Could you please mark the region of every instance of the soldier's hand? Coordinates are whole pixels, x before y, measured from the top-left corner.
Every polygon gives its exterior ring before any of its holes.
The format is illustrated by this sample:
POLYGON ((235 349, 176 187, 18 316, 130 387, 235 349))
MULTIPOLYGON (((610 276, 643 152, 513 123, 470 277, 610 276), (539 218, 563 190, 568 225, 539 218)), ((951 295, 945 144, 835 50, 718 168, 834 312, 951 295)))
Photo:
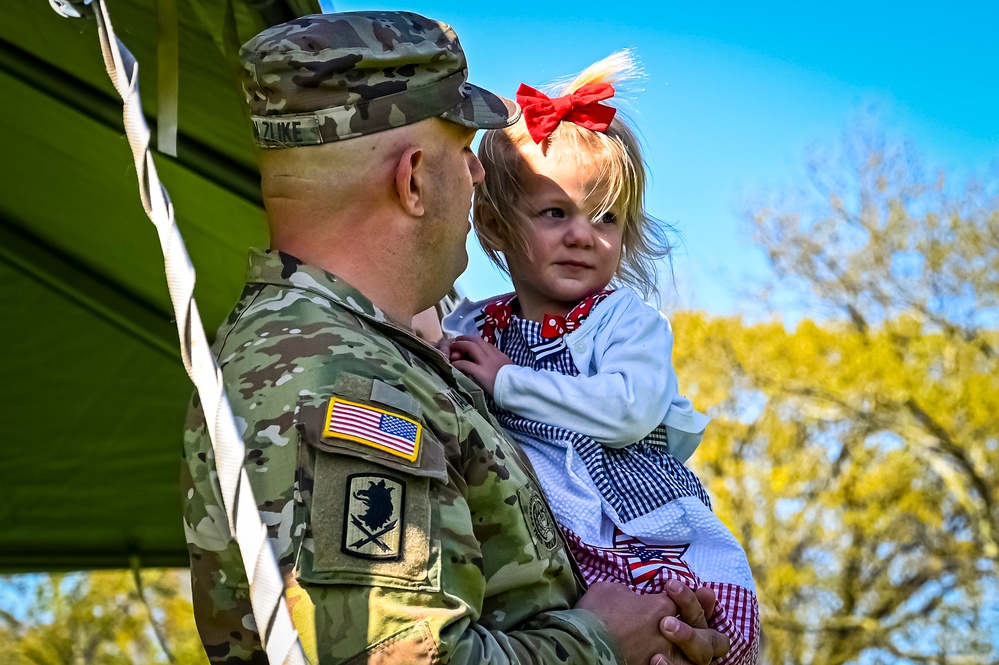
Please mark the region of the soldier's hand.
POLYGON ((707 665, 714 658, 721 657, 728 653, 730 646, 729 637, 708 627, 707 618, 713 614, 715 603, 715 594, 709 587, 703 587, 693 591, 675 579, 667 583, 666 593, 678 608, 678 617, 666 616, 660 620, 660 631, 671 642, 670 647, 652 658, 649 665, 707 665))
POLYGON ((576 607, 596 614, 613 637, 626 662, 633 664, 654 663, 653 659, 676 650, 676 647, 661 633, 660 624, 663 617, 676 615, 677 607, 667 594, 638 595, 623 585, 606 582, 598 582, 590 586, 577 603, 576 607))

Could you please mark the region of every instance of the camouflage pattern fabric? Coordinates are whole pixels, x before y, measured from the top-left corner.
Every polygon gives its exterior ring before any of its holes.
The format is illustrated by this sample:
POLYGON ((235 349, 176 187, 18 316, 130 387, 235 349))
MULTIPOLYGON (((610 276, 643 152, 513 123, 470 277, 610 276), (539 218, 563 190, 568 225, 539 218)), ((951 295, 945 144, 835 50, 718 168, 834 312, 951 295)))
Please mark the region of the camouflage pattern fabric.
MULTIPOLYGON (((623 663, 610 636, 594 614, 572 609, 583 589, 530 466, 487 412, 482 391, 406 328, 390 320, 355 289, 330 274, 278 252, 252 250, 245 293, 219 332, 215 349, 247 452, 245 463, 256 500, 286 582, 292 614, 311 663, 623 663), (375 417, 376 426, 354 424, 344 408, 375 417)), ((220 503, 212 450, 199 403, 194 399, 186 425, 182 479, 185 530, 190 552, 196 622, 211 663, 266 662, 252 618, 243 566, 220 503)))
POLYGON ((466 58, 455 33, 448 25, 409 12, 377 12, 355 12, 306 16, 266 29, 241 47, 243 86, 252 115, 257 145, 268 148, 314 145, 371 134, 438 116, 469 127, 484 129, 507 127, 521 115, 517 104, 468 83, 466 58))

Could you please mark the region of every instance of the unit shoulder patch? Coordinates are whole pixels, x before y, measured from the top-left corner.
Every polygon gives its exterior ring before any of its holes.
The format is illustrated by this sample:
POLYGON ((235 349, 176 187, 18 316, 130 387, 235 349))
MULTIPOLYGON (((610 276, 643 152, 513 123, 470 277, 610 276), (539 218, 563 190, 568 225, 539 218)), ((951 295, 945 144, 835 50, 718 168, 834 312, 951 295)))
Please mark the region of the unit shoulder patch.
POLYGON ((341 551, 352 556, 370 559, 398 559, 402 550, 402 536, 404 529, 405 483, 391 476, 376 473, 350 474, 346 483, 343 533, 341 551))
POLYGON ((334 396, 330 401, 322 434, 323 438, 336 438, 349 440, 369 446, 406 460, 412 462, 418 458, 422 430, 422 426, 419 422, 401 414, 392 412, 373 406, 350 401, 334 396))

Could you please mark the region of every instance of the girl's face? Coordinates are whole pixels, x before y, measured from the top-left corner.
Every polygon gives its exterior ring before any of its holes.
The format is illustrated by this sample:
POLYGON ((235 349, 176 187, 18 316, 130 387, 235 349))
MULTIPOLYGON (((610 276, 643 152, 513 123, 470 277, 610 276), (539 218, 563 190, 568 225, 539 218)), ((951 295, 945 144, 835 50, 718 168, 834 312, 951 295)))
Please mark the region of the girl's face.
POLYGON ((547 158, 534 151, 523 155, 533 171, 522 183, 527 216, 530 220, 525 236, 531 257, 506 254, 507 263, 517 294, 523 318, 540 322, 545 314, 565 315, 583 299, 606 288, 619 267, 622 250, 623 220, 617 204, 594 221, 606 197, 606 185, 600 180, 597 167, 592 161, 583 165, 550 154, 547 158))

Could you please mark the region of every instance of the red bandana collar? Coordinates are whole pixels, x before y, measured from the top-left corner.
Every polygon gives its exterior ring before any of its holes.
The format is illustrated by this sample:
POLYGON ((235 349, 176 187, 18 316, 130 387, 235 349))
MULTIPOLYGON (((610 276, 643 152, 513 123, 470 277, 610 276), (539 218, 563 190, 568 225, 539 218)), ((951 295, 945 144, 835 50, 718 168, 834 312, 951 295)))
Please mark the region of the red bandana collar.
POLYGON ((512 294, 504 298, 494 301, 488 304, 483 307, 483 313, 484 317, 481 326, 481 335, 484 340, 489 343, 495 345, 497 340, 496 333, 501 330, 505 329, 509 324, 513 315, 512 303, 517 295, 512 294))
MULTIPOLYGON (((542 338, 555 338, 560 337, 577 329, 590 314, 594 306, 611 294, 613 290, 604 290, 586 298, 573 308, 566 316, 547 314, 543 317, 541 332, 542 338)), ((492 302, 483 307, 483 320, 481 326, 481 336, 487 342, 495 345, 497 340, 497 333, 508 327, 513 315, 513 302, 516 297, 514 293, 509 296, 492 302)))
POLYGON ((613 291, 601 291, 586 298, 576 306, 565 316, 546 314, 542 323, 541 334, 542 338, 553 338, 560 337, 577 329, 589 315, 593 307, 607 297, 613 291))

